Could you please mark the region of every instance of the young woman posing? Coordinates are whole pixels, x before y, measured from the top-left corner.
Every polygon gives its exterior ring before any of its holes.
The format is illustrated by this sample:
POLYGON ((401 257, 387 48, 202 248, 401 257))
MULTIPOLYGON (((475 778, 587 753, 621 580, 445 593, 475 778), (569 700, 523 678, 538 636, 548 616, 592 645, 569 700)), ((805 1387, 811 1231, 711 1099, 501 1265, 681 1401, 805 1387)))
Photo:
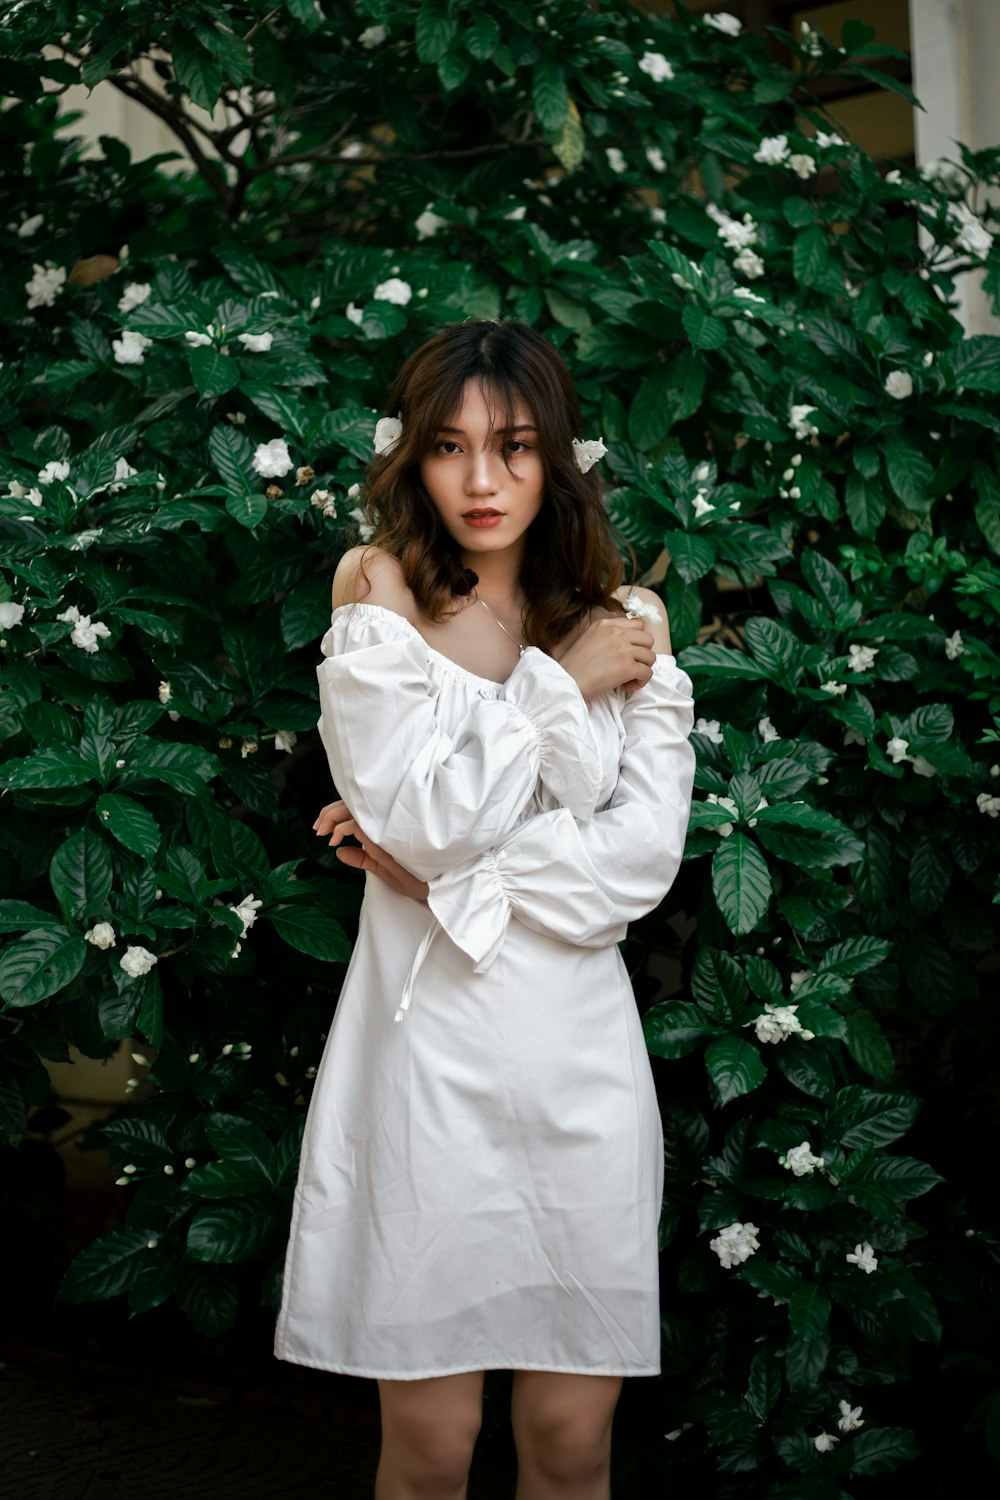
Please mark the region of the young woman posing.
POLYGON ((559 354, 525 323, 468 322, 447 328, 410 356, 393 383, 366 481, 373 543, 348 551, 334 574, 332 623, 322 643, 320 729, 340 799, 324 807, 314 827, 367 877, 358 936, 309 1107, 275 1345, 278 1358, 379 1380, 383 1435, 376 1500, 461 1500, 480 1423, 484 1371, 513 1370, 512 1420, 519 1461, 517 1500, 607 1500, 612 1416, 624 1376, 659 1373, 657 1227, 662 1187, 662 1128, 632 988, 617 945, 631 920, 653 910, 671 885, 681 861, 694 777, 692 684, 674 661, 661 602, 648 590, 627 588, 581 428, 578 398, 559 354))

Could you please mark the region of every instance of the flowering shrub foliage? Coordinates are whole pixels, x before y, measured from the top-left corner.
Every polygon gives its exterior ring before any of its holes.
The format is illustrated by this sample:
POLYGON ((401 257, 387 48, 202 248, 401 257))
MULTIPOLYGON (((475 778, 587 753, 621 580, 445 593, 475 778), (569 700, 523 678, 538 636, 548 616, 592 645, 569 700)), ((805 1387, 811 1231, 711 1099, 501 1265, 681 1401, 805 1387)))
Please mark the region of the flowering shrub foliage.
POLYGON ((835 72, 901 86, 872 63, 896 54, 851 20, 838 38, 777 33, 788 63, 729 14, 648 16, 625 4, 370 0, 349 8, 312 3, 74 5, 10 6, 0 34, 9 105, 1 116, 0 217, 8 270, 0 288, 9 352, 0 374, 3 863, 0 1088, 11 1151, 48 1089, 42 1059, 142 1044, 128 1102, 100 1132, 127 1204, 123 1223, 69 1268, 64 1298, 126 1297, 137 1313, 173 1298, 209 1334, 230 1326, 249 1271, 274 1306, 303 1113, 349 950, 359 887, 305 828, 331 791, 317 737, 314 668, 336 557, 365 530, 363 465, 397 430, 378 405, 400 359, 445 322, 514 315, 538 325, 567 358, 612 481, 608 509, 645 571, 662 556, 674 647, 697 685, 697 794, 682 877, 661 910, 636 926, 626 945, 663 1094, 666 1140, 664 1362, 667 1438, 647 1460, 659 1474, 714 1466, 717 1491, 836 1499, 850 1475, 884 1474, 918 1451, 893 1395, 941 1337, 941 1308, 968 1304, 962 1267, 935 1268, 922 1198, 950 1172, 897 1150, 919 1113, 920 1047, 945 1050, 980 1007, 979 974, 995 930, 999 788, 1000 339, 964 336, 952 306, 955 272, 981 264, 995 302, 1000 272, 984 190, 1000 176, 1000 151, 885 173, 825 119, 812 83, 835 72), (195 161, 191 174, 168 177, 108 136, 91 158, 55 129, 55 90, 105 80, 167 121, 195 161), (681 910, 695 914, 680 993, 659 1000, 650 957, 677 946, 681 910))

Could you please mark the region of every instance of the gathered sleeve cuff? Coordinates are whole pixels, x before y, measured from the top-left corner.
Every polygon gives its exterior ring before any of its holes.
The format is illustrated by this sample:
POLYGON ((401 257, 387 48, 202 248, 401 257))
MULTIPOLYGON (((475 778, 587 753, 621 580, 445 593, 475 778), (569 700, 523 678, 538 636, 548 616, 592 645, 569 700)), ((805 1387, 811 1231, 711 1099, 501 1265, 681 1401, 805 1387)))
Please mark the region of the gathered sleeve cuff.
POLYGON ((563 807, 524 819, 487 850, 429 882, 428 902, 446 932, 473 960, 479 971, 488 967, 499 954, 511 919, 549 936, 583 947, 606 947, 623 939, 629 922, 647 914, 659 904, 674 881, 681 862, 692 799, 695 757, 688 738, 694 722, 692 684, 670 654, 659 654, 649 682, 629 695, 621 709, 626 735, 616 789, 607 806, 583 823, 563 807))

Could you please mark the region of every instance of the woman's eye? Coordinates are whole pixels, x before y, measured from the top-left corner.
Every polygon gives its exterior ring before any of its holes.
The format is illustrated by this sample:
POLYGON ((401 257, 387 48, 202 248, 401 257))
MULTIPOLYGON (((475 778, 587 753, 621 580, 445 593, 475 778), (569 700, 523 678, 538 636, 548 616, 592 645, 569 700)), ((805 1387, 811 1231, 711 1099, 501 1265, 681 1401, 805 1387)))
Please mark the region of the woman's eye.
MULTIPOLYGON (((518 448, 524 451, 531 451, 529 445, 518 440, 510 440, 505 446, 507 449, 518 448)), ((436 445, 435 451, 440 451, 446 448, 453 448, 457 449, 459 445, 454 440, 441 440, 436 445)))

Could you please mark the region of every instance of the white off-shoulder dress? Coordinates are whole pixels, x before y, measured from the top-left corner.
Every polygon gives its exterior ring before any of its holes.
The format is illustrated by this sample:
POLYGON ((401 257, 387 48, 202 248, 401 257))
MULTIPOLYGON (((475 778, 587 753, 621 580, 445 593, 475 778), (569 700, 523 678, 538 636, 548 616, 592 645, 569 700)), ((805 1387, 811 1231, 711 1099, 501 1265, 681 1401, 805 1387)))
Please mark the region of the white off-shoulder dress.
POLYGON ((334 609, 318 669, 323 739, 336 789, 365 833, 430 886, 427 904, 400 895, 368 874, 357 939, 309 1104, 274 1346, 277 1358, 367 1378, 418 1378, 485 1369, 526 1369, 612 1375, 649 1375, 659 1372, 657 1229, 663 1177, 662 1128, 634 995, 618 946, 629 921, 650 911, 668 891, 681 861, 694 781, 692 682, 669 654, 657 655, 651 681, 629 695, 619 688, 587 703, 569 674, 543 651, 529 646, 503 685, 477 676, 435 650, 407 620, 379 605, 360 603, 334 609))

